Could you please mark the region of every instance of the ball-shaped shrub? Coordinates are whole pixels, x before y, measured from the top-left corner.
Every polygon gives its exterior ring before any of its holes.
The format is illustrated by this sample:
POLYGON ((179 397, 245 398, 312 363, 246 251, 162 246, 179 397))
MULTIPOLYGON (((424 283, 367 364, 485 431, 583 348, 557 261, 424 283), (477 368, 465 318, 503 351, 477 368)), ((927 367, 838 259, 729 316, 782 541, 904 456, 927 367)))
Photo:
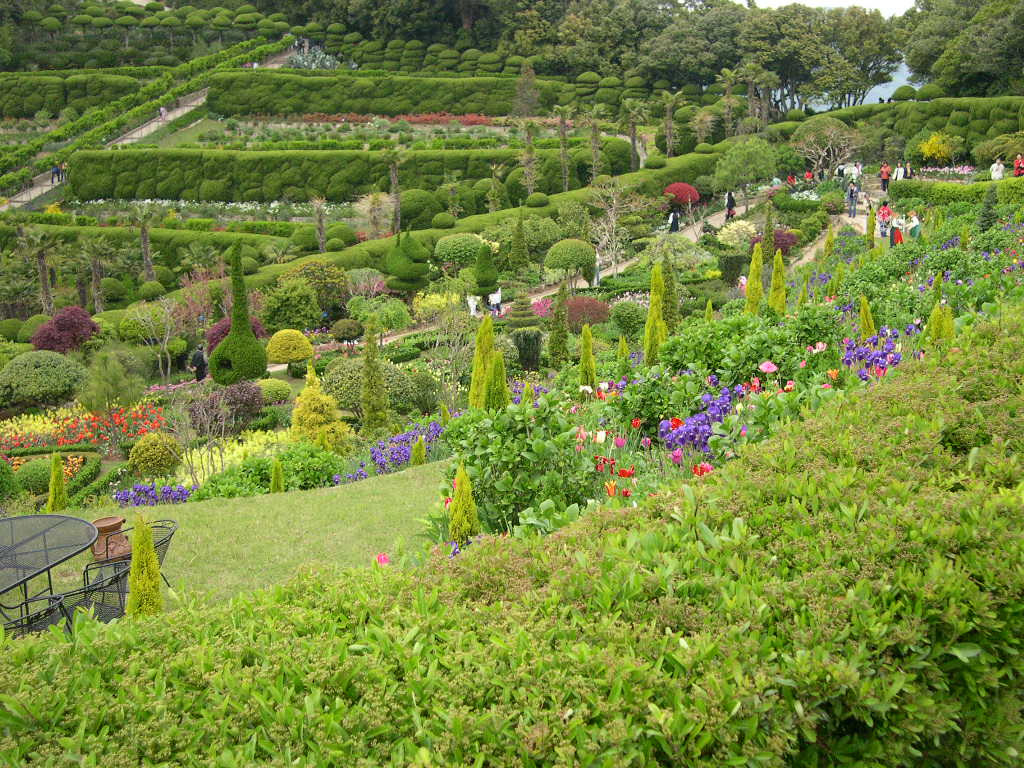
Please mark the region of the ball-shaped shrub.
POLYGON ((644 167, 648 169, 660 169, 665 167, 667 162, 665 156, 658 153, 652 153, 645 159, 644 167))
POLYGON ((343 222, 338 222, 330 224, 326 228, 326 236, 328 240, 338 240, 342 242, 345 247, 353 245, 358 241, 357 235, 351 226, 343 222))
POLYGON ((117 302, 123 300, 126 292, 125 287, 121 280, 111 277, 103 277, 100 282, 100 287, 101 293, 105 301, 110 302, 117 302))
POLYGON ((455 226, 456 220, 454 216, 446 211, 442 211, 434 216, 431 221, 431 227, 438 229, 449 229, 455 226))
MULTIPOLYGON (((362 377, 363 361, 361 357, 354 358, 338 358, 327 367, 322 380, 323 391, 335 399, 340 408, 351 411, 358 417, 362 417, 362 377)), ((414 392, 409 378, 405 372, 387 360, 381 360, 380 364, 389 401, 390 408, 401 413, 407 413, 413 408, 414 392)))
POLYGON ((143 477, 161 477, 169 475, 179 466, 181 450, 178 444, 172 436, 162 432, 152 432, 142 436, 132 448, 129 455, 129 465, 134 472, 143 477))
POLYGON ((143 343, 163 336, 167 328, 167 323, 173 322, 159 304, 139 304, 127 310, 119 325, 118 334, 123 341, 135 343, 143 343))
POLYGON ((0 372, 0 405, 58 405, 71 400, 86 376, 86 370, 80 363, 62 354, 46 350, 22 353, 11 360, 0 372))
POLYGON ((307 252, 319 251, 319 243, 315 226, 311 225, 303 225, 296 228, 290 238, 290 243, 299 250, 307 252))
POLYGON ((6 461, 0 460, 0 501, 5 500, 17 494, 20 489, 13 470, 10 464, 6 461))
POLYGON ((580 239, 568 238, 559 241, 550 247, 545 257, 544 266, 550 269, 563 271, 569 274, 581 272, 594 264, 596 260, 596 251, 593 245, 580 239))
POLYGON ((271 378, 257 380, 255 383, 261 391, 264 404, 282 403, 289 400, 292 394, 291 386, 286 382, 279 379, 271 378))
POLYGON ((33 495, 40 495, 48 492, 51 469, 51 458, 39 458, 26 462, 14 473, 18 486, 24 491, 33 495))
POLYGON ((432 193, 422 189, 407 189, 400 192, 400 208, 402 225, 404 229, 428 229, 434 216, 442 210, 441 205, 432 193))
POLYGON ((23 323, 20 319, 14 318, 10 318, 0 321, 0 337, 10 341, 17 341, 19 331, 23 323))
POLYGON ((712 154, 714 151, 713 146, 705 142, 703 142, 696 145, 693 152, 700 154, 712 154))
POLYGON ((913 100, 917 92, 913 86, 905 85, 899 87, 893 92, 892 97, 893 101, 904 101, 913 100))
POLYGON ((535 192, 527 197, 525 201, 525 206, 533 208, 539 208, 547 206, 549 203, 547 195, 542 192, 535 192))
MULTIPOLYGON (((231 324, 231 318, 223 318, 208 329, 206 333, 207 354, 211 353, 229 333, 231 324)), ((265 338, 268 334, 260 320, 255 317, 250 317, 250 326, 254 334, 259 338, 265 338)))
POLYGON ((51 319, 49 315, 41 314, 30 316, 30 317, 23 322, 18 332, 16 340, 20 343, 30 343, 33 336, 40 327, 51 319))
POLYGON ((338 239, 328 239, 326 242, 326 252, 332 253, 344 250, 346 246, 342 240, 338 239))
POLYGON ((162 283, 158 281, 148 281, 141 284, 139 288, 139 297, 146 301, 152 301, 166 295, 166 289, 162 283))
POLYGON ((267 357, 269 362, 277 364, 299 362, 303 360, 307 360, 313 356, 313 348, 311 342, 301 331, 293 329, 283 329, 276 332, 270 339, 267 346, 267 357))
POLYGON ((66 353, 77 349, 100 330, 99 325, 92 320, 87 311, 77 306, 69 306, 58 310, 52 319, 40 326, 32 336, 32 344, 38 349, 44 349, 56 352, 66 353))
POLYGON ((364 330, 363 326, 359 321, 352 318, 343 318, 338 320, 332 325, 331 332, 333 337, 339 341, 354 341, 363 335, 364 330))
POLYGON ((255 258, 246 256, 241 259, 241 262, 243 273, 247 275, 255 274, 259 268, 259 263, 255 258))
POLYGON ((786 121, 797 122, 804 120, 807 116, 806 111, 795 108, 788 110, 785 117, 786 121))
POLYGON ((604 302, 589 296, 574 296, 569 298, 566 304, 568 323, 570 329, 577 333, 581 331, 584 324, 593 325, 607 321, 609 317, 609 306, 604 302))
POLYGON ((698 202, 700 200, 700 196, 696 188, 689 184, 682 182, 675 182, 667 186, 663 191, 663 195, 670 198, 670 202, 681 205, 686 205, 698 202))
MULTIPOLYGON (((177 287, 178 282, 173 270, 166 266, 162 265, 154 265, 154 273, 157 281, 161 283, 166 289, 171 290, 177 287)), ((140 281, 146 281, 143 275, 140 281)))
POLYGON ((929 101, 935 99, 944 97, 946 95, 944 90, 938 85, 933 83, 929 83, 918 89, 916 93, 916 99, 919 101, 929 101))
POLYGON ((479 236, 473 233, 460 233, 443 237, 438 240, 434 249, 434 260, 441 264, 453 264, 458 267, 471 266, 475 264, 482 240, 479 236))
POLYGON ((632 301, 621 301, 611 307, 609 314, 611 320, 622 334, 629 339, 637 339, 644 330, 648 310, 640 304, 632 301))
POLYGON ((737 219, 723 226, 717 235, 718 240, 723 244, 730 247, 745 251, 749 250, 752 240, 757 234, 757 230, 753 223, 746 220, 737 219))

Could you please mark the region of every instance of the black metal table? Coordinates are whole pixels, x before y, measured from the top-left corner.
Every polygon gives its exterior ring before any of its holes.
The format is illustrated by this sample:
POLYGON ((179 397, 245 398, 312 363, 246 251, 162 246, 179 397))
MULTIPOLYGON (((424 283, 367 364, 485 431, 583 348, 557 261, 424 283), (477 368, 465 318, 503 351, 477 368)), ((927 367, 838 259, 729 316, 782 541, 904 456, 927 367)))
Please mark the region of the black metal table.
POLYGON ((0 612, 8 619, 13 617, 9 612, 21 615, 29 598, 28 583, 37 576, 46 575, 47 587, 36 594, 54 594, 50 569, 90 548, 98 535, 96 527, 90 522, 74 517, 44 514, 19 516, 0 519, 0 612), (15 589, 21 592, 19 604, 10 604, 4 598, 15 589))

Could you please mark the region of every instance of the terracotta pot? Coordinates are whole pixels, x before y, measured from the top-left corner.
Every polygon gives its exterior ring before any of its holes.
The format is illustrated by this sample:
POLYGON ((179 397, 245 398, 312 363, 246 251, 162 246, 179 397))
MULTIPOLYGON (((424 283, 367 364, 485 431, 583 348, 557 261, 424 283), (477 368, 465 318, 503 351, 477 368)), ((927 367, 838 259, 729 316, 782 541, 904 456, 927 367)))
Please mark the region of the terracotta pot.
POLYGON ((98 536, 92 547, 95 561, 113 560, 122 559, 130 556, 131 552, 130 542, 125 534, 121 532, 122 527, 125 522, 125 518, 118 516, 108 516, 92 521, 98 530, 98 536))

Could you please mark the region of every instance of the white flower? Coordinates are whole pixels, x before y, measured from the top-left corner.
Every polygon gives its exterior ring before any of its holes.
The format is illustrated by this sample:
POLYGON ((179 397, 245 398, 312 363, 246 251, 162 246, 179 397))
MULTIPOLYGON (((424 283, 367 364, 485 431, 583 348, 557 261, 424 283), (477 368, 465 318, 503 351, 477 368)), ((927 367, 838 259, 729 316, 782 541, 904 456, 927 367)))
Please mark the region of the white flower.
POLYGON ((585 385, 581 385, 579 389, 581 393, 589 394, 593 394, 593 389, 589 386, 585 385))

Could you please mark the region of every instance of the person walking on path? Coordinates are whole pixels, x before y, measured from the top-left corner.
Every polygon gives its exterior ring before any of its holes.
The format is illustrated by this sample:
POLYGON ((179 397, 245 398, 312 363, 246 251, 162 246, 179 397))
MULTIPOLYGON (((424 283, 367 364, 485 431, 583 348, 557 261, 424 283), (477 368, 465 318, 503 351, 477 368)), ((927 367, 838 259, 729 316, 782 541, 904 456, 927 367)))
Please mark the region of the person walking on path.
POLYGON ((206 378, 207 370, 207 361, 203 345, 198 345, 191 358, 190 363, 190 368, 195 374, 195 379, 198 383, 206 378))
POLYGON ((726 209, 725 220, 728 221, 735 217, 736 213, 736 203, 734 195, 732 191, 728 191, 726 197, 726 209))
POLYGON ((855 218, 857 214, 857 207, 859 194, 856 185, 853 181, 850 181, 846 194, 846 199, 848 207, 848 213, 850 218, 855 218))
POLYGON ((669 232, 672 233, 678 232, 680 228, 680 213, 675 207, 670 211, 669 218, 669 232))
POLYGON ((881 182, 881 189, 883 193, 887 193, 890 179, 893 171, 887 161, 883 161, 881 166, 879 175, 881 182))
POLYGON ((59 164, 55 162, 51 168, 51 178, 50 182, 52 186, 60 180, 60 168, 59 164))
POLYGON ((65 162, 60 163, 60 182, 67 182, 67 175, 68 165, 67 161, 63 161, 65 162))
POLYGON ((879 227, 879 235, 884 238, 888 236, 890 223, 893 216, 893 212, 891 208, 888 204, 887 200, 883 200, 876 213, 879 227))
POLYGON ((1005 167, 998 156, 990 167, 990 174, 991 180, 996 181, 1002 180, 1004 176, 1005 167))
POLYGON ((914 174, 909 161, 904 163, 904 168, 903 179, 913 179, 914 174))

